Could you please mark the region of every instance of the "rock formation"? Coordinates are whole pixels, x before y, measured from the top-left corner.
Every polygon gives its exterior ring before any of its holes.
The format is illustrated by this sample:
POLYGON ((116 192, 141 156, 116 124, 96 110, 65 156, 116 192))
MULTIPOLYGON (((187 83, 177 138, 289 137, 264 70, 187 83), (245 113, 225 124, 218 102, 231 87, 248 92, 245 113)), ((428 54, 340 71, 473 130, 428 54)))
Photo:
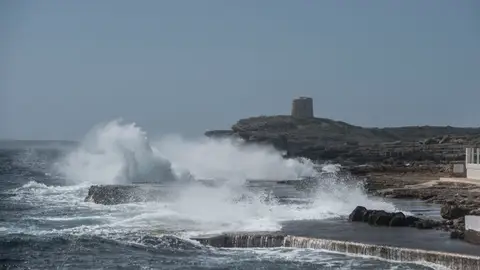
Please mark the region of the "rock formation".
POLYGON ((137 185, 94 185, 89 188, 88 196, 84 200, 100 204, 111 205, 138 202, 151 201, 156 199, 160 192, 152 185, 145 186, 137 185))
POLYGON ((480 144, 480 128, 465 128, 418 126, 390 128, 366 128, 349 124, 344 122, 324 118, 281 116, 264 116, 242 119, 232 126, 231 131, 207 131, 206 136, 233 136, 241 138, 247 142, 270 144, 282 151, 286 151, 288 156, 295 157, 299 156, 321 161, 327 160, 341 163, 345 165, 366 164, 383 164, 398 167, 412 167, 427 163, 439 164, 454 161, 463 161, 465 156, 465 147, 480 144))
MULTIPOLYGON (((130 185, 94 185, 90 187, 87 195, 84 201, 93 202, 98 204, 111 205, 138 202, 154 201, 168 196, 172 196, 171 189, 166 188, 168 184, 159 185, 157 184, 132 184, 130 185)), ((194 182, 208 187, 223 185, 223 180, 215 180, 198 179, 194 182)))
POLYGON ((362 206, 357 206, 352 212, 349 216, 349 221, 354 222, 365 222, 373 226, 405 227, 415 227, 419 229, 430 229, 442 226, 442 222, 437 221, 428 219, 422 219, 417 217, 411 216, 406 216, 401 212, 388 212, 381 210, 369 210, 362 206))

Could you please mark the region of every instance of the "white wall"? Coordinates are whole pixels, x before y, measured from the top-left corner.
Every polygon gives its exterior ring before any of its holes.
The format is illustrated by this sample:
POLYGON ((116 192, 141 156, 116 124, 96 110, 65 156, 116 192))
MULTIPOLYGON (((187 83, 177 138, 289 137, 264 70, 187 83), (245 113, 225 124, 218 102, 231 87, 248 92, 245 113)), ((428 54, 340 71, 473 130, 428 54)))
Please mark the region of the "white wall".
POLYGON ((480 180, 480 148, 466 148, 466 159, 465 161, 467 173, 467 178, 471 179, 480 180))
POLYGON ((480 231, 480 216, 476 216, 466 215, 465 218, 465 229, 468 230, 480 231))
POLYGON ((471 179, 480 180, 480 164, 466 164, 467 174, 467 178, 471 179))

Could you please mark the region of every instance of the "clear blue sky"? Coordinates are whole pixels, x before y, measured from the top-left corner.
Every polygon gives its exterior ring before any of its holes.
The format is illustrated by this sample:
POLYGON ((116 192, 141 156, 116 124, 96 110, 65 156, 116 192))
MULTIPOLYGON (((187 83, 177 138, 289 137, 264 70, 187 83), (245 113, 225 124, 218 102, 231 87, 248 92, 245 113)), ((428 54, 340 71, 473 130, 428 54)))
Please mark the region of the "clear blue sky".
POLYGON ((198 135, 208 129, 228 128, 239 119, 250 116, 290 113, 291 98, 304 95, 314 97, 316 115, 368 126, 433 125, 480 126, 480 1, 472 0, 452 1, 437 0, 375 1, 206 1, 147 1, 104 0, 100 1, 33 1, 12 0, 0 2, 0 138, 39 139, 79 139, 94 124, 119 117, 136 122, 149 132, 155 134, 178 132, 187 135, 198 135))

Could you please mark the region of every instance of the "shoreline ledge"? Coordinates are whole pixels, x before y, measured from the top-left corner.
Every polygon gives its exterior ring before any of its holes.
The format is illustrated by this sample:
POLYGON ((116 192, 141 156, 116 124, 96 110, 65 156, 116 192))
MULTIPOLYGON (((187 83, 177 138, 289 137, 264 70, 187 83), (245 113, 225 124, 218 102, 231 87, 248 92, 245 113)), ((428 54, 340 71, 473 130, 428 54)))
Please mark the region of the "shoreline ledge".
POLYGON ((370 244, 365 244, 357 242, 305 237, 289 235, 278 232, 238 232, 213 235, 208 235, 191 238, 191 239, 208 246, 223 248, 274 248, 278 247, 293 248, 309 248, 344 253, 348 255, 370 256, 375 258, 399 262, 420 263, 426 262, 456 270, 467 270, 480 269, 480 256, 476 256, 454 253, 443 252, 390 246, 370 244))

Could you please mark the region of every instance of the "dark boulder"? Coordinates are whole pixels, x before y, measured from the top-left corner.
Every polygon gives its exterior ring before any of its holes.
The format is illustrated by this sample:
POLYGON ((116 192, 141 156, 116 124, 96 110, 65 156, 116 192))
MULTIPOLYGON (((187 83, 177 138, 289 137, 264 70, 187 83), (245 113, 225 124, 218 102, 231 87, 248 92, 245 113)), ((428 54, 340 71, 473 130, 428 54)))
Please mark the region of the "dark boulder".
POLYGON ((89 190, 88 194, 85 200, 99 204, 111 205, 132 202, 136 202, 140 199, 136 196, 137 190, 137 186, 109 185, 100 185, 98 186, 91 186, 89 190))
POLYGON ((95 185, 90 187, 88 194, 85 200, 99 204, 110 205, 138 202, 150 201, 155 200, 159 196, 161 191, 154 185, 95 185))
POLYGON ((454 204, 447 203, 447 204, 442 205, 440 215, 441 213, 442 218, 450 220, 456 219, 465 216, 470 210, 467 208, 454 204))
POLYGON ((415 227, 419 229, 426 229, 439 228, 444 225, 443 222, 427 219, 422 219, 417 217, 411 216, 405 216, 405 214, 401 212, 388 212, 381 210, 369 210, 362 206, 357 206, 352 212, 349 217, 349 221, 366 222, 373 226, 405 227, 415 227))
POLYGON ((385 211, 381 210, 375 210, 371 212, 368 218, 368 222, 370 225, 381 226, 388 226, 390 222, 390 221, 394 215, 393 213, 389 213, 385 211))
POLYGON ((454 229, 461 230, 465 230, 465 217, 461 217, 459 218, 458 218, 454 220, 453 221, 452 226, 454 229))
POLYGON ((379 211, 374 214, 374 223, 372 223, 376 226, 389 226, 389 224, 392 218, 393 218, 393 215, 394 214, 383 211, 379 211))
POLYGON ((367 222, 368 222, 370 215, 372 214, 373 210, 366 210, 363 214, 362 220, 360 221, 367 222))
POLYGON ((413 227, 417 226, 415 225, 420 219, 417 217, 411 216, 407 216, 405 219, 405 226, 413 227))
POLYGON ((397 214, 396 212, 390 221, 389 226, 392 227, 399 227, 406 226, 406 219, 405 215, 401 212, 398 212, 397 214))
POLYGON ((464 239, 465 236, 465 232, 460 230, 454 230, 450 232, 450 238, 455 239, 464 239))
POLYGON ((363 221, 364 214, 368 211, 367 210, 365 207, 361 206, 357 206, 352 212, 349 216, 349 221, 354 222, 363 221))
POLYGON ((426 219, 422 220, 420 220, 415 223, 416 227, 416 228, 421 229, 430 229, 438 227, 442 225, 443 224, 439 221, 437 221, 426 219))

